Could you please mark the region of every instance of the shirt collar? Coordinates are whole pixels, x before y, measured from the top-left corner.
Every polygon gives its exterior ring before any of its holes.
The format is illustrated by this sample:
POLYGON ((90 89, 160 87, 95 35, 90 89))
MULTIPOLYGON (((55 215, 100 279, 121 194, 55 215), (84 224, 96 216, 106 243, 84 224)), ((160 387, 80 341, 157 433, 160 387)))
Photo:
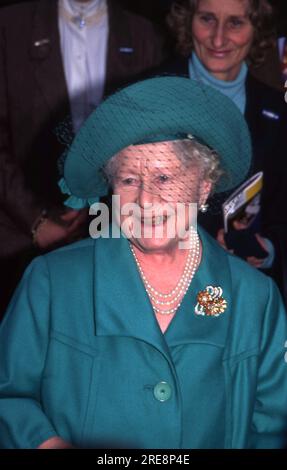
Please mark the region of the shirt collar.
POLYGON ((106 0, 90 0, 89 2, 85 3, 78 2, 77 0, 59 0, 60 3, 62 7, 72 15, 76 15, 81 13, 85 16, 89 16, 99 10, 105 6, 106 6, 106 0))

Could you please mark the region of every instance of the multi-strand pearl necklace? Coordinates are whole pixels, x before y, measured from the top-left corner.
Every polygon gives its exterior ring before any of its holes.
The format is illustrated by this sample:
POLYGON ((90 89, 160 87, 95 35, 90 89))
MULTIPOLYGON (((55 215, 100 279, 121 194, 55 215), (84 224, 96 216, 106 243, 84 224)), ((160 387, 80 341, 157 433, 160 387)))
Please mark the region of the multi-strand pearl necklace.
POLYGON ((142 278, 147 294, 148 294, 155 312, 164 315, 174 314, 180 306, 183 299, 189 287, 199 263, 200 255, 200 246, 198 234, 195 230, 191 229, 190 232, 190 247, 183 273, 175 287, 169 293, 165 294, 158 291, 150 284, 145 275, 133 248, 132 244, 130 244, 131 249, 140 274, 142 278), (175 307, 163 309, 158 306, 168 307, 173 306, 175 307))

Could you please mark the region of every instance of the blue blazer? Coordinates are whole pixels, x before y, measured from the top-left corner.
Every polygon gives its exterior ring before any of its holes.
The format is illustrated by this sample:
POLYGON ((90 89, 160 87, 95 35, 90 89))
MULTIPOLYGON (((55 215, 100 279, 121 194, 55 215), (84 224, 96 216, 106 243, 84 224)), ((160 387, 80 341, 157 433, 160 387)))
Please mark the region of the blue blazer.
POLYGON ((173 448, 279 448, 285 445, 287 437, 287 369, 286 358, 287 320, 278 290, 272 280, 222 249, 201 229, 200 234, 203 245, 203 259, 181 306, 164 334, 160 330, 126 239, 88 239, 38 258, 28 268, 15 294, 0 331, 1 362, 0 367, 0 446, 6 448, 33 448, 52 436, 59 435, 77 447, 173 448), (216 318, 195 314, 198 292, 209 285, 220 286, 227 304, 225 312, 216 318))

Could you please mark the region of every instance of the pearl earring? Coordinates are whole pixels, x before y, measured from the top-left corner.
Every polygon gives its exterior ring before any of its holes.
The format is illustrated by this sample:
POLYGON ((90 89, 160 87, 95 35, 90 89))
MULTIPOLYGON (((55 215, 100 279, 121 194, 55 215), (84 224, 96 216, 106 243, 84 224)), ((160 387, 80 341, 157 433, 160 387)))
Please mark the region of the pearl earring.
POLYGON ((207 204, 202 204, 199 209, 201 211, 199 212, 206 213, 208 210, 209 205, 207 204))

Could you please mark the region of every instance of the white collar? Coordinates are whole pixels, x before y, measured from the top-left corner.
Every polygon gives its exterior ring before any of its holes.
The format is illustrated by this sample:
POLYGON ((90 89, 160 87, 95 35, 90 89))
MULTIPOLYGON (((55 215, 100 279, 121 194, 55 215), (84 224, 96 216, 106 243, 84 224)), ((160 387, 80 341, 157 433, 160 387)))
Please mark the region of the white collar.
POLYGON ((86 17, 87 17, 106 6, 106 0, 90 0, 87 2, 81 3, 83 2, 79 2, 76 0, 59 0, 59 1, 64 9, 72 15, 76 15, 80 14, 86 17))
POLYGON ((88 27, 92 27, 98 25, 101 20, 107 15, 107 0, 91 0, 86 3, 82 3, 75 0, 59 0, 58 9, 60 17, 67 22, 74 24, 80 31, 84 31, 88 27))

